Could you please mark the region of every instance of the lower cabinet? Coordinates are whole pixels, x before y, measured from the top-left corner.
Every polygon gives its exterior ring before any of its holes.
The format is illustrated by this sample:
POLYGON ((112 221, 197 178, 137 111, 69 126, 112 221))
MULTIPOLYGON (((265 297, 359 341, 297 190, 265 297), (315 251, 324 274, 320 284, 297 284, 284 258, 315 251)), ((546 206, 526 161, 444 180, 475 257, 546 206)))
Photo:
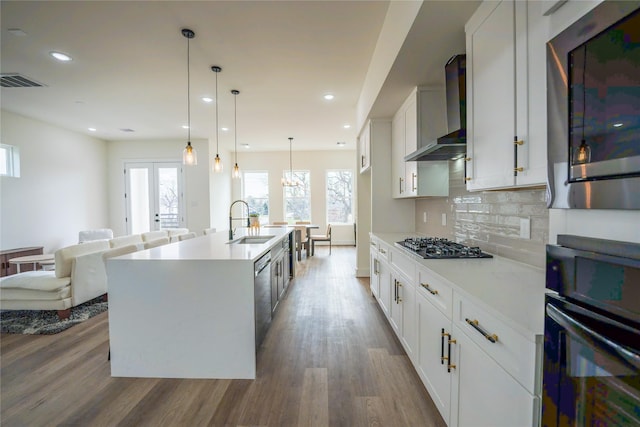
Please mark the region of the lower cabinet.
POLYGON ((380 284, 379 277, 379 263, 377 255, 377 248, 373 241, 370 250, 370 291, 374 297, 378 298, 379 294, 379 288, 380 284))
POLYGON ((537 365, 536 356, 540 352, 539 343, 530 341, 515 331, 509 324, 478 305, 444 280, 400 252, 390 249, 388 258, 371 248, 372 277, 377 299, 389 322, 402 344, 442 417, 449 427, 530 427, 539 425, 540 399, 536 382, 537 365))
POLYGON ((539 398, 532 395, 481 349, 458 327, 454 325, 453 334, 456 344, 452 346, 453 362, 456 366, 452 379, 453 380, 451 394, 453 410, 451 414, 450 426, 507 427, 531 426, 538 425, 539 398))
POLYGON ((418 351, 416 367, 419 375, 445 422, 450 426, 451 394, 451 380, 452 376, 448 358, 450 346, 451 320, 442 313, 419 292, 417 292, 416 301, 417 332, 418 340, 418 351))

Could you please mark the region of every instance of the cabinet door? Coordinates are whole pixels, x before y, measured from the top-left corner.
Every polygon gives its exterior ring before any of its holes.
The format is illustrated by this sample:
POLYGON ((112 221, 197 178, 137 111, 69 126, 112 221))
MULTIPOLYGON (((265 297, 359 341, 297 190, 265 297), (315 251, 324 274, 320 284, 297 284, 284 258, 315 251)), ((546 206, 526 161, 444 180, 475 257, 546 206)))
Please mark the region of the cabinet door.
POLYGON ((407 280, 400 289, 400 294, 402 309, 402 342, 409 358, 415 363, 415 359, 417 355, 417 335, 416 312, 416 286, 407 280))
POLYGON ((454 400, 452 414, 452 425, 465 426, 487 426, 498 427, 533 426, 537 416, 539 405, 539 399, 528 392, 458 328, 455 325, 453 337, 458 344, 452 346, 456 368, 453 380, 452 399, 454 400))
POLYGON ((378 260, 378 264, 379 292, 379 296, 378 300, 380 305, 387 318, 390 314, 390 308, 392 301, 392 296, 393 284, 391 280, 390 269, 389 265, 384 261, 380 257, 378 260))
POLYGON ((467 162, 467 190, 474 190, 507 187, 513 187, 515 183, 514 170, 514 136, 516 136, 516 71, 515 38, 514 0, 505 0, 497 3, 491 2, 483 3, 467 25, 467 96, 468 100, 467 121, 468 128, 467 155, 471 160, 467 162))
POLYGON ((392 327, 398 337, 402 337, 402 300, 400 296, 402 285, 403 287, 403 282, 397 274, 392 269, 391 276, 391 300, 389 308, 389 319, 392 327))
POLYGON ((447 372, 447 361, 442 359, 447 353, 448 348, 447 341, 449 336, 443 336, 443 331, 448 334, 451 330, 451 321, 434 306, 421 294, 417 292, 416 301, 417 333, 418 338, 417 359, 416 367, 428 391, 445 422, 449 425, 451 402, 450 394, 452 373, 447 372))
POLYGON ((404 110, 400 109, 395 115, 392 122, 392 137, 391 160, 391 178, 392 197, 397 198, 406 197, 405 188, 406 188, 405 173, 405 164, 404 160, 405 152, 405 129, 404 110))
POLYGON ((377 298, 379 294, 379 262, 377 258, 377 248, 371 246, 370 255, 370 289, 372 294, 377 298))

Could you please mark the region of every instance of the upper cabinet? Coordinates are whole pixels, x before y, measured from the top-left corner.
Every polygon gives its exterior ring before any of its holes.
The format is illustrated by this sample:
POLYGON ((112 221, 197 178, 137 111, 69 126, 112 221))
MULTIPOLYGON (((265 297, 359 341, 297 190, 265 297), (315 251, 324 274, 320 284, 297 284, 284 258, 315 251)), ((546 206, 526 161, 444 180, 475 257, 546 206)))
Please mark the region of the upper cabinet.
POLYGON ((415 88, 394 116, 392 123, 392 149, 391 153, 392 193, 393 198, 405 198, 431 196, 448 196, 449 182, 448 161, 420 162, 405 162, 403 157, 415 151, 421 146, 447 133, 446 112, 444 90, 437 88, 415 88))
POLYGON ((371 165, 370 132, 370 122, 367 122, 358 139, 358 143, 360 164, 360 173, 368 171, 371 165))
POLYGON ((539 2, 525 2, 510 0, 483 2, 465 26, 467 58, 467 135, 466 182, 468 191, 543 185, 546 180, 546 86, 545 31, 546 19, 539 10, 543 5, 539 2))

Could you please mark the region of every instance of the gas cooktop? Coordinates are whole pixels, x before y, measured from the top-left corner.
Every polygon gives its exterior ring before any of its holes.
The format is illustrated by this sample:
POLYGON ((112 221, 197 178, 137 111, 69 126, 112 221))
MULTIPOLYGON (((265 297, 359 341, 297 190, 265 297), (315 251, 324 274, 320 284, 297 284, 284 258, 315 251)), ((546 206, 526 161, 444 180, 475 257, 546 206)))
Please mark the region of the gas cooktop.
POLYGON ((426 259, 447 259, 462 258, 466 259, 471 258, 493 258, 493 256, 487 253, 481 251, 479 247, 471 247, 451 241, 445 238, 438 238, 426 237, 424 238, 408 238, 402 241, 395 243, 398 245, 426 259))

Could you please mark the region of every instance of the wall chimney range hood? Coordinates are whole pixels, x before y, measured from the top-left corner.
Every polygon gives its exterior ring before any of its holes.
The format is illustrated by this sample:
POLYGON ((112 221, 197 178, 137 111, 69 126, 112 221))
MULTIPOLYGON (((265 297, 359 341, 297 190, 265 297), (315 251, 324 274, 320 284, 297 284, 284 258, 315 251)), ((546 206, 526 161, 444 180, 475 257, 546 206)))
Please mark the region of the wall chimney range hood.
POLYGON ((423 145, 414 152, 404 157, 404 161, 434 161, 449 160, 464 157, 466 153, 466 55, 460 54, 452 57, 445 66, 446 78, 446 97, 447 119, 449 133, 423 145))

